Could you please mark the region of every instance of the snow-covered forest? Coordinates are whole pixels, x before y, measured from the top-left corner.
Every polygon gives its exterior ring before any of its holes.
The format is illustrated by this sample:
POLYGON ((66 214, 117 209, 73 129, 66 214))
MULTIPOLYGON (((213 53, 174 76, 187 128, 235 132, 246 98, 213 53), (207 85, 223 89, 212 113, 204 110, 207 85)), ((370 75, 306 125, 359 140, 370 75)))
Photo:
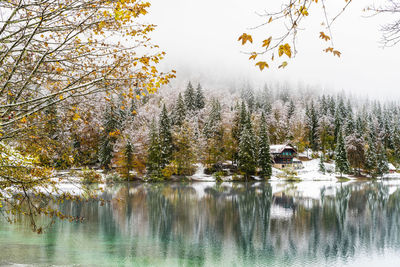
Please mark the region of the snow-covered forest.
POLYGON ((318 90, 291 88, 287 86, 267 86, 254 89, 250 86, 220 90, 202 88, 201 84, 188 82, 184 87, 170 86, 153 95, 143 95, 138 99, 127 101, 123 95, 93 95, 77 99, 67 105, 59 106, 53 105, 42 112, 47 121, 43 126, 35 128, 35 132, 14 146, 21 151, 40 154, 40 164, 63 169, 74 167, 100 167, 106 170, 115 169, 122 174, 135 173, 135 176, 153 179, 167 178, 172 175, 183 176, 193 175, 199 163, 205 165, 207 174, 225 175, 220 170, 223 163, 230 162, 240 176, 247 177, 256 174, 263 177, 271 177, 270 144, 293 144, 299 152, 309 151, 312 156, 327 162, 336 162, 336 172, 357 175, 380 176, 387 172, 389 162, 396 166, 400 163, 400 106, 396 103, 375 101, 347 96, 343 94, 321 94, 318 90), (78 109, 80 115, 72 116, 78 109))

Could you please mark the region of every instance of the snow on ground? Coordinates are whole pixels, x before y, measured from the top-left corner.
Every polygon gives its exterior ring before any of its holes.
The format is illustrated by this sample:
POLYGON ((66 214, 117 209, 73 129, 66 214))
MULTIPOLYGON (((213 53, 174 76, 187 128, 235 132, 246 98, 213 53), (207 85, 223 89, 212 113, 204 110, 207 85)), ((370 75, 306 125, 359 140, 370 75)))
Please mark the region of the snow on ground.
MULTIPOLYGON (((337 180, 336 176, 337 176, 334 172, 334 164, 325 163, 325 165, 326 169, 332 171, 331 173, 326 172, 326 174, 321 173, 319 170, 319 166, 320 160, 318 159, 312 159, 314 160, 307 161, 303 161, 303 163, 304 169, 297 170, 298 175, 296 176, 302 180, 309 181, 314 181, 318 180, 319 181, 323 180, 330 181, 337 180)), ((350 177, 348 177, 344 175, 344 177, 348 178, 350 177)))
MULTIPOLYGON (((319 159, 314 159, 312 160, 302 162, 304 167, 305 168, 296 170, 297 174, 296 178, 298 178, 303 181, 337 181, 339 174, 335 173, 335 163, 324 163, 326 170, 327 170, 325 174, 319 171, 319 159)), ((207 182, 215 181, 215 177, 203 173, 205 168, 202 164, 198 163, 196 173, 190 178, 194 181, 198 181, 207 182)), ((271 181, 285 181, 285 178, 279 178, 284 175, 284 171, 276 168, 272 168, 272 174, 271 181)), ((400 179, 400 173, 391 173, 384 175, 384 178, 393 179, 400 179)), ((232 176, 223 177, 223 181, 232 181, 232 176)), ((351 176, 343 174, 343 178, 347 178, 352 180, 357 179, 351 176)), ((258 177, 255 177, 255 180, 262 180, 258 177)))
POLYGON ((202 181, 206 182, 215 181, 215 178, 213 176, 205 174, 204 172, 205 168, 202 163, 198 163, 197 165, 196 163, 197 169, 194 175, 193 174, 190 178, 195 181, 202 181))
POLYGON ((302 157, 310 159, 312 159, 312 155, 313 151, 310 149, 306 150, 304 152, 298 153, 298 157, 302 157))

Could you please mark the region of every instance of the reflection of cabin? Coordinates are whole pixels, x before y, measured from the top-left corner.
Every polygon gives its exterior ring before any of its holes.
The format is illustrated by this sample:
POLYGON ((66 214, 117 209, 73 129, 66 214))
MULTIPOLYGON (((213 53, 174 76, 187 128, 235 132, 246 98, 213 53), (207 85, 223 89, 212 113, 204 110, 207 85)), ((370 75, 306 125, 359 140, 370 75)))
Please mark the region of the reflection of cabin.
POLYGON ((284 144, 286 145, 271 145, 270 148, 270 153, 272 154, 274 167, 279 169, 287 167, 293 167, 298 168, 302 166, 302 162, 297 159, 294 158, 297 154, 297 150, 292 146, 288 144, 284 144))

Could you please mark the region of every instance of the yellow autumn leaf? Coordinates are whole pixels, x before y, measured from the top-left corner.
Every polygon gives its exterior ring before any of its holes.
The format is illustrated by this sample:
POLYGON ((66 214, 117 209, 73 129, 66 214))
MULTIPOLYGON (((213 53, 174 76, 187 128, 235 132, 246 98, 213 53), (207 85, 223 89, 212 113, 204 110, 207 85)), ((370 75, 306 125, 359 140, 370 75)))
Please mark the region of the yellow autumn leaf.
POLYGON ((257 56, 257 53, 253 52, 249 58, 250 61, 252 59, 255 60, 257 56))
POLYGON ((19 121, 22 123, 26 123, 27 121, 26 117, 24 117, 19 121))
POLYGON ((254 43, 253 42, 252 36, 245 33, 243 33, 238 39, 238 41, 242 41, 242 45, 244 45, 248 40, 250 43, 254 43))
POLYGON ((284 68, 289 64, 285 61, 283 62, 282 63, 278 68, 284 68))
POLYGON ((263 41, 263 43, 262 47, 266 47, 266 50, 268 48, 271 42, 272 38, 273 37, 269 37, 269 38, 263 41))
POLYGON ((269 68, 269 64, 268 66, 267 62, 263 61, 259 61, 261 62, 257 62, 255 65, 259 67, 261 71, 266 67, 269 68))
POLYGON ((283 45, 280 45, 278 51, 279 57, 280 57, 284 54, 286 54, 290 59, 292 54, 290 45, 287 43, 283 45))
POLYGON ((59 95, 59 99, 62 100, 63 100, 63 95, 59 95))
POLYGON ((75 122, 76 121, 80 119, 80 115, 77 113, 76 112, 72 118, 75 122))
POLYGON ((306 7, 305 6, 301 6, 299 10, 300 13, 304 16, 308 16, 309 14, 306 7))

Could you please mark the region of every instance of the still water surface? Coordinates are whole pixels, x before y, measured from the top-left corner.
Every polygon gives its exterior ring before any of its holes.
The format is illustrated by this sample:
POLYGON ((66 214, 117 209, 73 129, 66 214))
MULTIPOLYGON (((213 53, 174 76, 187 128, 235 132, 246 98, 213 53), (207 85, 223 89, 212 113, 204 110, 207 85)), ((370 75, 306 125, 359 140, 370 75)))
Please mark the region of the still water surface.
POLYGON ((103 197, 111 201, 102 206, 96 202, 82 203, 70 202, 62 204, 62 211, 85 217, 85 223, 57 222, 42 235, 32 233, 26 223, 11 225, 0 221, 0 265, 74 266, 400 266, 400 185, 398 181, 382 182, 357 182, 344 184, 330 182, 272 183, 225 183, 218 185, 214 183, 162 184, 124 184, 107 188, 103 197))

